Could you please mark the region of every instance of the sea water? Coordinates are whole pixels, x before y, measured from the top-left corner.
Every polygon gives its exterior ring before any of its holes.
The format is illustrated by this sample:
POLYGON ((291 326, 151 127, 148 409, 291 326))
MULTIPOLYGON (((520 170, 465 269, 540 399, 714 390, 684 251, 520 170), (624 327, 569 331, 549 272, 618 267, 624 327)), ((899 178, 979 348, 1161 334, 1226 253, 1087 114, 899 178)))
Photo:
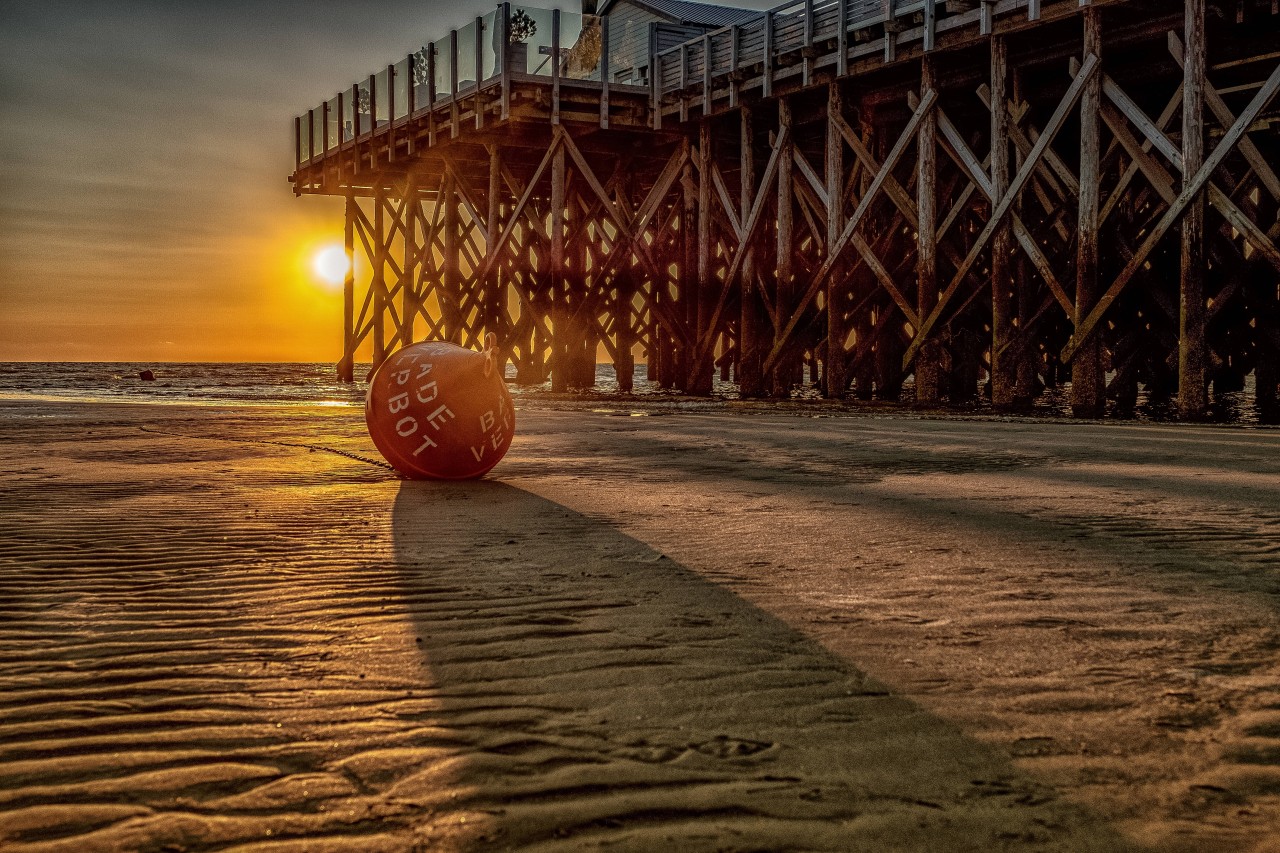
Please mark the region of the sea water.
MULTIPOLYGON (((0 400, 56 400, 98 402, 135 402, 210 405, 277 405, 282 404, 363 407, 368 364, 355 366, 356 383, 339 382, 333 363, 264 363, 0 362, 0 400), (145 369, 154 372, 154 382, 139 378, 145 369)), ((613 366, 598 364, 595 387, 572 395, 583 400, 609 400, 611 405, 624 404, 627 399, 652 402, 694 400, 660 388, 647 378, 646 365, 636 365, 631 395, 620 395, 613 366)), ((1241 392, 1212 395, 1210 416, 1212 421, 1253 425, 1258 423, 1251 374, 1241 392)), ((1069 385, 1045 391, 1037 400, 1032 414, 1044 417, 1070 416, 1069 385)), ((1140 392, 1135 418, 1146 421, 1176 420, 1176 401, 1152 401, 1140 392)), ((517 403, 553 397, 549 381, 538 385, 515 385, 514 367, 508 366, 508 386, 517 403)), ((717 379, 713 383, 713 397, 708 403, 738 399, 737 386, 717 379)), ((820 394, 809 384, 793 390, 793 399, 818 401, 820 394)), ((980 397, 957 410, 979 414, 990 411, 989 404, 980 397)), ((909 406, 914 394, 910 379, 904 387, 900 405, 909 406)), ((846 406, 853 410, 869 404, 850 401, 846 406)), ((769 403, 753 401, 752 406, 768 408, 769 403)))

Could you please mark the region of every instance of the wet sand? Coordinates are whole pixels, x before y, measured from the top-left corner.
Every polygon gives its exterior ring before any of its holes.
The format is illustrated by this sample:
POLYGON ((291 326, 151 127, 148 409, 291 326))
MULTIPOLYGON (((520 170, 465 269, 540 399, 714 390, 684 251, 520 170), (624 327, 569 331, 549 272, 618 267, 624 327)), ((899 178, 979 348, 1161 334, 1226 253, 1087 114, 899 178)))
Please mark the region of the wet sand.
POLYGON ((22 851, 258 849, 267 850, 1280 850, 1280 430, 1070 424, 723 411, 521 411, 514 449, 486 481, 463 484, 408 483, 358 457, 376 458, 358 412, 348 409, 178 407, 0 403, 0 849, 22 851))

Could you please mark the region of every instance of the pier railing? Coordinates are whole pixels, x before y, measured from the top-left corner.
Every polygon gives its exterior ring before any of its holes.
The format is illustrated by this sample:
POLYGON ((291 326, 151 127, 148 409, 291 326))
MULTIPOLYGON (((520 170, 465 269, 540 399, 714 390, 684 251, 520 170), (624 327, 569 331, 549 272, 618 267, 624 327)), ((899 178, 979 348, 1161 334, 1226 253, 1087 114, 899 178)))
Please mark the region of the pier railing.
POLYGON ((597 84, 606 103, 613 67, 608 52, 607 20, 601 17, 504 3, 493 10, 378 71, 294 119, 296 165, 300 167, 436 109, 447 108, 470 98, 491 86, 508 86, 515 81, 546 80, 556 85, 597 84))
POLYGON ((677 105, 683 115, 690 103, 701 101, 704 114, 710 112, 713 98, 727 94, 729 108, 736 106, 739 92, 747 85, 758 86, 768 98, 776 81, 799 75, 805 85, 817 64, 834 64, 836 75, 845 75, 849 60, 882 53, 885 61, 894 61, 897 49, 914 41, 932 51, 938 32, 975 17, 983 34, 991 33, 995 16, 1016 12, 1036 21, 1040 16, 1041 0, 980 0, 966 11, 945 18, 946 0, 792 0, 762 12, 753 20, 724 27, 655 54, 651 60, 651 100, 655 126, 661 126, 662 114, 677 105))
MULTIPOLYGON (((596 86, 600 92, 602 126, 607 126, 609 88, 635 70, 636 57, 614 61, 609 54, 608 18, 505 3, 364 79, 295 119, 296 166, 304 166, 433 110, 464 104, 492 85, 508 89, 513 82, 539 80, 552 84, 556 100, 560 84, 596 86)), ((700 104, 704 115, 719 107, 735 108, 740 93, 751 86, 768 98, 779 80, 807 85, 816 66, 833 66, 836 75, 845 75, 850 61, 880 54, 892 62, 899 47, 918 42, 925 51, 933 49, 937 33, 977 20, 981 33, 990 33, 996 16, 1017 13, 1037 21, 1042 0, 979 0, 975 8, 948 16, 945 0, 790 0, 742 23, 726 26, 649 56, 647 76, 652 127, 661 128, 664 114, 676 112, 684 119, 690 106, 700 104)))

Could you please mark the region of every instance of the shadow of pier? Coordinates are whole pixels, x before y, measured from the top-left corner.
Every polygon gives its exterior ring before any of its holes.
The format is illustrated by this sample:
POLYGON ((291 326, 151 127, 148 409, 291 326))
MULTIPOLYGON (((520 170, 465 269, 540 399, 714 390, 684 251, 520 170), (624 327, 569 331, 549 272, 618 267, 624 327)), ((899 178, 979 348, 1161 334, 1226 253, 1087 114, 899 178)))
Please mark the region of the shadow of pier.
POLYGON ((438 748, 437 759, 397 782, 385 793, 428 810, 430 843, 475 849, 617 849, 868 850, 1126 850, 1120 836, 1011 767, 1006 757, 879 685, 790 626, 610 525, 498 481, 465 484, 403 483, 393 505, 394 554, 404 601, 435 688, 420 710, 419 743, 438 748))

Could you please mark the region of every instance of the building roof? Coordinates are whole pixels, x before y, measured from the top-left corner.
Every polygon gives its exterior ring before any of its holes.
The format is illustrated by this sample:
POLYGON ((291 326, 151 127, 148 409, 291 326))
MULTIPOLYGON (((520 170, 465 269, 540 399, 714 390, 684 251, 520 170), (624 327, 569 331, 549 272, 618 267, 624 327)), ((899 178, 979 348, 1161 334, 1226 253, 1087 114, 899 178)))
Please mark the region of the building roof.
MULTIPOLYGON (((629 0, 627 1, 649 10, 676 23, 716 28, 736 24, 741 24, 759 17, 762 13, 758 10, 747 9, 696 2, 689 0, 629 0)), ((610 7, 615 6, 616 0, 603 0, 600 6, 599 14, 607 14, 610 7)))

